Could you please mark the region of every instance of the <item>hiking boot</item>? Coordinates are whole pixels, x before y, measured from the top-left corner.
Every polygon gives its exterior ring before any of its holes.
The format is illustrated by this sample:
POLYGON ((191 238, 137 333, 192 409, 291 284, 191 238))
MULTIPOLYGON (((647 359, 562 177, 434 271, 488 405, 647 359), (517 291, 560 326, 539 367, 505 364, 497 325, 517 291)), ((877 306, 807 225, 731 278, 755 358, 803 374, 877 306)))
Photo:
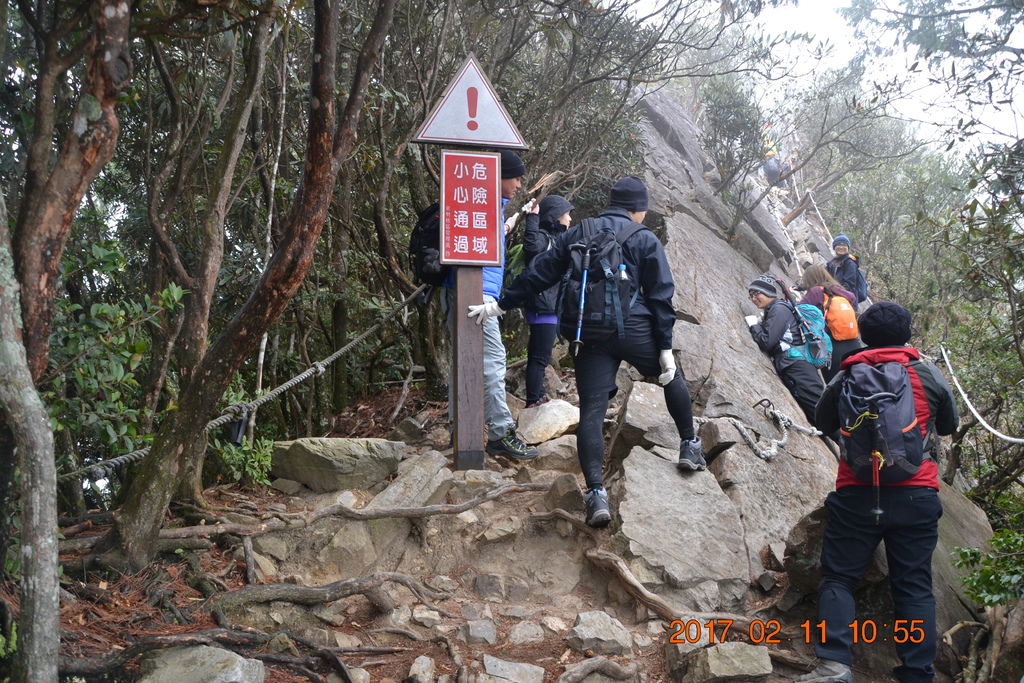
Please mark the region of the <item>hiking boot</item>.
POLYGON ((584 496, 586 504, 586 524, 591 527, 596 528, 602 528, 608 525, 611 520, 611 515, 609 507, 607 492, 604 488, 596 488, 588 491, 584 496))
POLYGON ((705 470, 707 465, 703 455, 702 447, 702 443, 699 437, 695 437, 694 439, 681 441, 679 460, 677 462, 677 469, 682 472, 697 471, 705 470))
POLYGON ((538 450, 527 445, 516 432, 514 428, 510 428, 504 435, 497 439, 488 441, 486 447, 486 452, 491 455, 496 456, 500 455, 509 457, 518 460, 527 460, 535 458, 538 454, 538 450))
POLYGON ((818 666, 811 672, 797 678, 796 683, 853 683, 853 674, 850 666, 836 661, 823 659, 818 666))
POLYGON ((536 401, 526 404, 524 408, 531 408, 542 405, 549 402, 551 400, 547 397, 542 397, 536 401))

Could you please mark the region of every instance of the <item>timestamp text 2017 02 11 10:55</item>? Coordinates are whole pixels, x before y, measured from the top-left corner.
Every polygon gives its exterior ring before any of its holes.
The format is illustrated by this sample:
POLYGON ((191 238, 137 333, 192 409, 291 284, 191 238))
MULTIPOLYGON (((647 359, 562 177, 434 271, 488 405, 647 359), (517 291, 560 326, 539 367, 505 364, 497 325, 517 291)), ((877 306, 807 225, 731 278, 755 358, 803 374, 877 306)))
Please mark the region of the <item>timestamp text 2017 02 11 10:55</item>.
MULTIPOLYGON (((685 620, 676 619, 665 625, 670 643, 710 644, 730 640, 743 640, 755 644, 778 644, 795 640, 810 644, 824 643, 826 636, 826 622, 806 620, 799 627, 801 634, 797 638, 784 634, 780 621, 776 619, 752 619, 745 630, 741 627, 733 629, 734 621, 729 619, 716 619, 703 622, 696 619, 685 620)), ((892 642, 896 644, 924 642, 923 620, 894 620, 890 633, 888 622, 877 623, 873 620, 855 620, 846 626, 853 631, 853 643, 892 642)))

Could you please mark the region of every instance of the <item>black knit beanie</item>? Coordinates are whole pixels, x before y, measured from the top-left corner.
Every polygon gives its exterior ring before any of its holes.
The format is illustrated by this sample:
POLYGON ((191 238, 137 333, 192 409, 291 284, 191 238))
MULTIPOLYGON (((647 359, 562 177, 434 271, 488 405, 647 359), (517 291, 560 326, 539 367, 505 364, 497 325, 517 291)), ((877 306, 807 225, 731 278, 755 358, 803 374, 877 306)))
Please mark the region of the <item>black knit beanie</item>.
POLYGON ((648 191, 646 186, 638 177, 628 176, 617 181, 611 188, 609 206, 622 208, 632 212, 639 212, 648 210, 648 191))
POLYGON ((761 293, 773 298, 778 298, 775 279, 769 274, 766 273, 759 276, 748 285, 748 291, 753 291, 761 293))
POLYGON ((500 150, 501 158, 501 178, 505 179, 518 178, 526 175, 526 167, 520 156, 516 152, 505 149, 500 150))
POLYGON ((911 314, 907 309, 895 303, 887 301, 883 301, 874 304, 859 316, 858 323, 862 340, 868 347, 904 346, 911 338, 911 314))

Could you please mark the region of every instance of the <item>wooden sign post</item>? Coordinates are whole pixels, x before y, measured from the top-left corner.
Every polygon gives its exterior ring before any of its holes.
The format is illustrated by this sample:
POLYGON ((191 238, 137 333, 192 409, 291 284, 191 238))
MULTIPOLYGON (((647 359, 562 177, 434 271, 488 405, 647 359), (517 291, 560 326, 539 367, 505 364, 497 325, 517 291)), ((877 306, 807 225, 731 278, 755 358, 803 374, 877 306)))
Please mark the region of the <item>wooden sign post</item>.
MULTIPOLYGON (((454 306, 448 314, 454 316, 453 362, 454 452, 456 469, 484 469, 484 437, 483 334, 480 326, 467 315, 468 307, 483 303, 482 266, 500 266, 504 259, 504 230, 500 187, 501 173, 500 153, 492 152, 441 150, 441 263, 454 266, 454 306)), ((468 147, 502 147, 522 149, 526 146, 472 53, 461 68, 414 138, 415 142, 462 145, 468 147)))

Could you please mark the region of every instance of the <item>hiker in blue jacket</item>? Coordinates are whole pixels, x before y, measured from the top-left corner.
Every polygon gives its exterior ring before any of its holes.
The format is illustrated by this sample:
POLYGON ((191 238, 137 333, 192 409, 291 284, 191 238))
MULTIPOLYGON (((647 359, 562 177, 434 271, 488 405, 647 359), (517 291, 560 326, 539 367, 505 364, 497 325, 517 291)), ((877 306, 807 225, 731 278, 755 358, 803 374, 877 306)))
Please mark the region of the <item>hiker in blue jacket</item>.
POLYGON ((866 280, 860 268, 858 259, 850 253, 851 247, 851 242, 848 236, 840 232, 833 241, 832 246, 835 256, 825 265, 828 271, 838 282, 842 287, 856 295, 856 300, 851 301, 855 308, 868 297, 868 289, 866 280))
MULTIPOLYGON (((557 309, 559 288, 557 284, 535 294, 524 306, 525 319, 529 326, 526 373, 526 407, 530 408, 547 402, 544 383, 546 368, 550 361, 553 345, 557 335, 558 323, 558 313, 557 309)), ((523 243, 524 259, 527 269, 537 256, 551 248, 558 236, 565 232, 571 221, 571 211, 575 208, 569 201, 558 195, 549 195, 533 206, 527 215, 523 243)))
POLYGON ((768 274, 763 274, 748 285, 748 297, 763 313, 763 319, 758 323, 756 316, 745 316, 751 336, 760 349, 771 358, 774 369, 804 413, 809 423, 813 425, 815 406, 824 388, 824 384, 818 370, 804 359, 791 357, 785 353, 792 346, 799 344, 802 339, 799 322, 792 308, 785 302, 779 299, 774 278, 768 274))
MULTIPOLYGON (((615 380, 621 361, 626 360, 645 376, 657 377, 664 390, 667 407, 681 438, 678 469, 685 473, 706 469, 701 441, 694 431, 690 396, 681 372, 677 369, 672 351, 672 329, 677 318, 673 307, 674 281, 661 243, 651 230, 639 229, 621 244, 626 276, 630 283, 631 308, 624 322, 624 340, 613 334, 602 343, 584 343, 575 359, 575 374, 580 403, 580 421, 576 432, 579 461, 586 481, 586 523, 593 527, 606 527, 611 520, 608 498, 603 482, 604 446, 603 423, 609 400, 617 391, 615 380)), ((527 303, 531 297, 557 283, 571 264, 571 245, 586 241, 585 222, 568 229, 512 283, 498 302, 470 307, 469 316, 485 320, 527 303)), ((611 226, 616 232, 640 227, 648 208, 648 190, 640 179, 627 175, 611 187, 609 205, 596 219, 602 225, 611 226)))
MULTIPOLYGON (((502 455, 520 460, 533 459, 538 453, 537 449, 528 446, 517 433, 514 419, 507 405, 505 382, 507 356, 496 317, 482 325, 483 332, 484 416, 488 431, 487 454, 502 455)), ((527 171, 520 156, 511 150, 501 150, 501 173, 500 188, 502 199, 502 215, 507 204, 521 187, 521 180, 527 171)), ((504 265, 482 268, 484 302, 495 302, 500 295, 504 277, 504 265)), ((454 319, 450 313, 454 302, 454 278, 451 274, 445 283, 445 312, 450 334, 454 334, 454 319)), ((452 404, 452 387, 449 381, 449 411, 452 404)))

